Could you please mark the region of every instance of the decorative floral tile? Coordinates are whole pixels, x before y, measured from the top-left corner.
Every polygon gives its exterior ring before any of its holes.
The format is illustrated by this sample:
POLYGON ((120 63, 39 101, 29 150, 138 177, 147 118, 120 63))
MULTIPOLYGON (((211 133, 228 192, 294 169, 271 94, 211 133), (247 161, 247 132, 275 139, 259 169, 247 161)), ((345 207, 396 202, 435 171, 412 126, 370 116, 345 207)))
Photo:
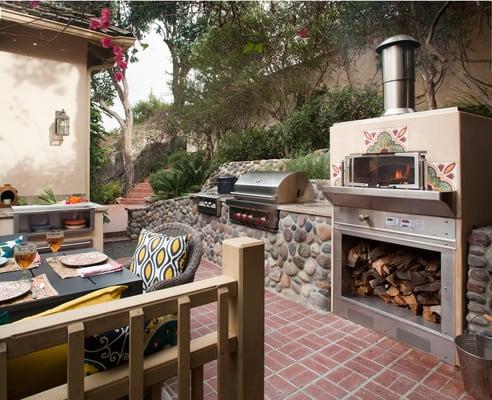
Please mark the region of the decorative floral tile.
POLYGON ((393 128, 381 128, 364 131, 363 137, 365 148, 367 153, 377 153, 400 152, 406 151, 408 138, 407 133, 407 127, 397 127, 393 128))
POLYGON ((342 177, 342 163, 338 163, 336 164, 332 164, 332 182, 333 186, 343 186, 342 177))
POLYGON ((457 190, 457 171, 458 167, 456 162, 428 161, 427 166, 427 189, 437 191, 453 191, 457 190))

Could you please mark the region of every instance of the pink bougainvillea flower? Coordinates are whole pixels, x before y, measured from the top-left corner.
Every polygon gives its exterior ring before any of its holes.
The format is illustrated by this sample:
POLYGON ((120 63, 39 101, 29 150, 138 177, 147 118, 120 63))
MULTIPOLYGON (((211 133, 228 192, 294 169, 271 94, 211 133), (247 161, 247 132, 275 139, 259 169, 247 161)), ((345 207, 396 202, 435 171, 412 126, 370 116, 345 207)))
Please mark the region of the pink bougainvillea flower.
POLYGON ((39 7, 39 1, 30 1, 30 7, 34 9, 35 8, 39 7))
POLYGON ((102 29, 108 29, 111 23, 111 10, 108 8, 102 8, 100 14, 100 24, 102 29))
POLYGON ((297 32, 297 36, 304 39, 309 37, 309 28, 306 26, 305 26, 297 32))
POLYGON ((101 38, 101 44, 103 48, 111 48, 113 46, 112 39, 112 38, 108 36, 101 38))
POLYGON ((115 80, 118 82, 120 82, 124 77, 124 75, 121 71, 117 71, 114 75, 115 80))
POLYGON ((123 50, 121 46, 115 45, 113 47, 113 54, 117 57, 122 57, 123 53, 123 50))
POLYGON ((116 59, 116 64, 120 69, 125 70, 127 69, 128 64, 125 60, 121 59, 116 59))
POLYGON ((101 26, 99 19, 93 18, 90 20, 89 29, 94 30, 98 30, 101 26))

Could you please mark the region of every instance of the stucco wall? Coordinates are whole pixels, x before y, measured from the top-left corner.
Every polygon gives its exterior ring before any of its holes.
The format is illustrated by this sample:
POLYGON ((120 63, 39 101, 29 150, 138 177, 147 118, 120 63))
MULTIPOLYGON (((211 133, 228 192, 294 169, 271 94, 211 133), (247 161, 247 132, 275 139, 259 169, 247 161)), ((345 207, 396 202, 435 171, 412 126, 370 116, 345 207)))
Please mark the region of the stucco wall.
POLYGON ((0 38, 0 150, 0 183, 10 183, 17 188, 21 196, 37 196, 43 189, 52 188, 57 195, 88 192, 88 155, 89 147, 88 126, 87 69, 86 65, 87 43, 79 39, 62 35, 51 43, 36 39, 40 37, 48 38, 53 37, 56 33, 30 30, 25 28, 19 33, 30 37, 13 36, 0 38), (55 110, 65 109, 70 118, 70 136, 64 137, 62 145, 53 145, 55 110))

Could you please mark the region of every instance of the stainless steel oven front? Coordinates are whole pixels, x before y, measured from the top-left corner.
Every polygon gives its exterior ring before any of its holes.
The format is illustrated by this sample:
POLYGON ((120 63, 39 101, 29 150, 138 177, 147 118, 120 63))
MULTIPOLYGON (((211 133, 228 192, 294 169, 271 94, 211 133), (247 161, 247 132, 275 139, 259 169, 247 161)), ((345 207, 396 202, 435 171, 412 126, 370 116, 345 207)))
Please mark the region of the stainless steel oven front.
POLYGON ((394 152, 392 153, 378 153, 352 154, 345 157, 343 182, 345 186, 360 187, 387 187, 394 188, 415 189, 420 190, 425 188, 425 152, 394 152))

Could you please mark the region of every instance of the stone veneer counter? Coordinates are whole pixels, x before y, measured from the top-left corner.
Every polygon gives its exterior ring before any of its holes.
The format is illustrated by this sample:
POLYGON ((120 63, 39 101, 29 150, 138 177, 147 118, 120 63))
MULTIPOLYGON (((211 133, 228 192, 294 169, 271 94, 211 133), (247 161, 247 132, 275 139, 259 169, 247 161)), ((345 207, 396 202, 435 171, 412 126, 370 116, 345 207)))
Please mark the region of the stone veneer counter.
POLYGON ((182 222, 192 226, 201 234, 205 259, 220 265, 223 240, 241 236, 253 237, 263 241, 265 245, 265 285, 294 300, 324 310, 330 310, 331 283, 331 222, 332 208, 326 200, 318 200, 308 203, 279 205, 280 217, 278 232, 273 233, 233 223, 228 218, 228 207, 223 200, 221 213, 219 217, 198 213, 196 201, 191 196, 175 199, 156 201, 144 209, 128 210, 128 235, 135 240, 143 227, 151 230, 167 222, 182 222))

